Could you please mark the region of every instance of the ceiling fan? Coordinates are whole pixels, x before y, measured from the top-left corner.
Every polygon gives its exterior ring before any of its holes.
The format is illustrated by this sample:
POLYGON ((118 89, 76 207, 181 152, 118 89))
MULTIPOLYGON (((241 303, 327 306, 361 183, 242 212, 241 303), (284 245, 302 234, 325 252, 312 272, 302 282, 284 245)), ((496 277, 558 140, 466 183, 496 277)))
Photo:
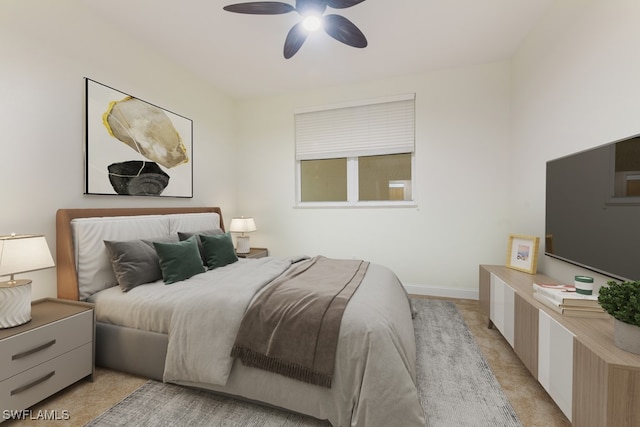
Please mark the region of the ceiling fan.
POLYGON ((224 7, 224 11, 247 14, 270 15, 285 14, 291 12, 296 12, 303 17, 302 21, 292 27, 286 37, 284 47, 284 57, 288 59, 295 55, 304 43, 310 31, 322 28, 330 36, 343 43, 356 48, 364 48, 368 44, 365 36, 353 23, 343 16, 332 14, 324 14, 327 8, 342 9, 356 5, 366 0, 295 0, 295 7, 288 3, 272 1, 249 2, 229 5, 224 7))

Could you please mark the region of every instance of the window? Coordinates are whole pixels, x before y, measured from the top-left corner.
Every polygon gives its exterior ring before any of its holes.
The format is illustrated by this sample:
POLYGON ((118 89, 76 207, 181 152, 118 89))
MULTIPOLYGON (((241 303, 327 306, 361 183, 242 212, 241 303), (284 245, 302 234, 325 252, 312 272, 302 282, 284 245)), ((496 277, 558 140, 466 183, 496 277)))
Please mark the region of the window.
POLYGON ((306 160, 300 162, 301 178, 301 202, 347 202, 347 158, 332 159, 306 160))
POLYGON ((358 158, 358 200, 362 201, 397 200, 405 201, 412 200, 411 193, 411 167, 412 155, 408 154, 398 154, 375 156, 365 156, 358 158))
POLYGON ((415 105, 415 96, 411 94, 374 101, 297 112, 295 116, 297 197, 297 206, 361 206, 381 205, 385 206, 414 205, 413 192, 415 105))

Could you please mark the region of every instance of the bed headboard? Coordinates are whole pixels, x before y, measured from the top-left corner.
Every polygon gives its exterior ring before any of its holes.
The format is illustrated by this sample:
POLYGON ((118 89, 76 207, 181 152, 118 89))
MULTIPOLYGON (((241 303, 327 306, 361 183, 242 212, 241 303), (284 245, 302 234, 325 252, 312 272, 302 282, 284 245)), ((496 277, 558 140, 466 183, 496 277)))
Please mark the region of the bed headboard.
POLYGON ((57 294, 58 298, 73 300, 79 300, 79 289, 75 258, 71 220, 78 218, 107 217, 153 215, 163 215, 197 213, 217 213, 220 217, 220 228, 224 229, 220 207, 170 207, 168 208, 99 208, 77 209, 59 209, 56 214, 56 242, 57 294))

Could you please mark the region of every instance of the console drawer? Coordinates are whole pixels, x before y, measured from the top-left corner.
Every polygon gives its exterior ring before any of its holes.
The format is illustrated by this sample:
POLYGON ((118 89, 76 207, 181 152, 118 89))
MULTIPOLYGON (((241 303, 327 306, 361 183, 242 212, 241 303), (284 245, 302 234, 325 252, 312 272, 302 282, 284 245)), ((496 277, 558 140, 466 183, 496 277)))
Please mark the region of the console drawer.
MULTIPOLYGON (((7 338, 2 343, 0 347, 0 381, 4 380, 76 348, 93 341, 93 310, 83 312, 7 338)), ((91 361, 91 355, 87 360, 91 361)))

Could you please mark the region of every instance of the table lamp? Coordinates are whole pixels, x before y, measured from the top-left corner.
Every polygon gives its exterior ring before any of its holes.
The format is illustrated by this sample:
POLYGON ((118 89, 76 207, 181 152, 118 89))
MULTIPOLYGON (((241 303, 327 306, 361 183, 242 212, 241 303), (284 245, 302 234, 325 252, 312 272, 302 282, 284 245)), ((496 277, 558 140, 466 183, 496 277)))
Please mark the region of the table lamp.
POLYGON ((245 233, 252 232, 257 230, 253 217, 237 217, 232 219, 229 228, 230 232, 241 233, 237 238, 236 252, 241 254, 250 253, 250 247, 249 236, 245 236, 244 232, 245 233))
POLYGON ((10 276, 10 280, 0 282, 0 329, 17 326, 29 322, 31 318, 31 279, 14 279, 14 275, 27 272, 49 268, 55 265, 45 238, 41 235, 20 235, 12 234, 8 236, 0 236, 0 276, 10 276))

